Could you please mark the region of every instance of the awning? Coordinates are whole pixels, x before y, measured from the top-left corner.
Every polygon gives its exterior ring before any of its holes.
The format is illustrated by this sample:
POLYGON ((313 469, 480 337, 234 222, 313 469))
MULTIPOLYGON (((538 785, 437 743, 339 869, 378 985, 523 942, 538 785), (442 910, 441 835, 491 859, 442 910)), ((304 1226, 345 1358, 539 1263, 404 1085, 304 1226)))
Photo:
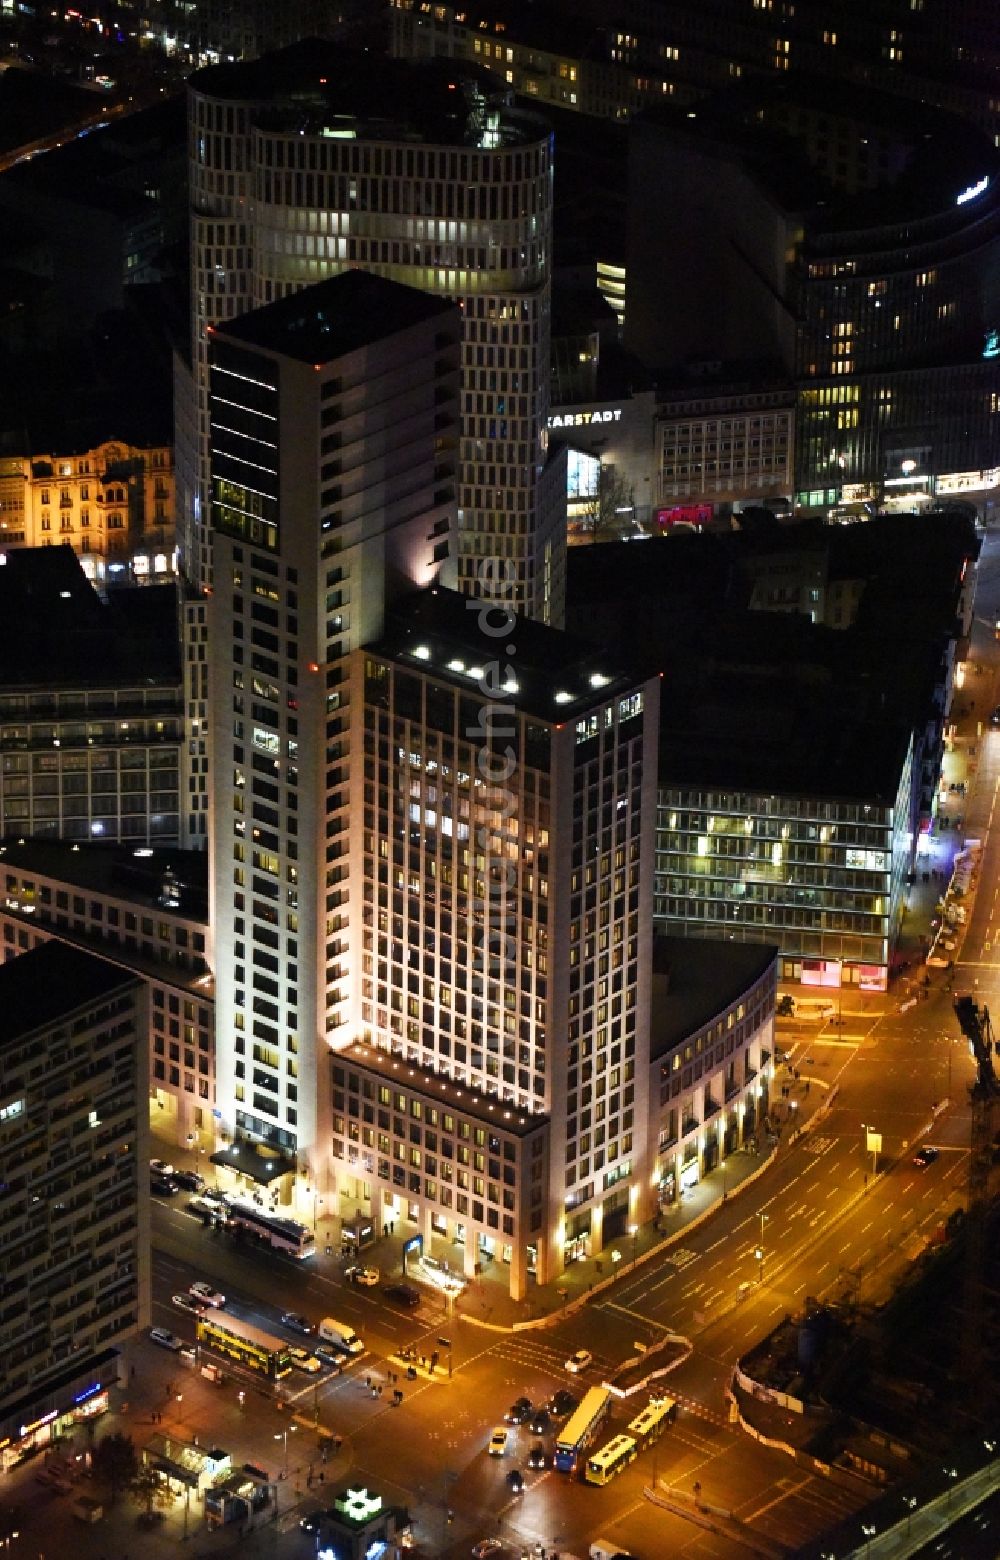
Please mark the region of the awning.
POLYGON ((297 1167, 295 1158, 271 1145, 241 1139, 211 1155, 211 1163, 221 1168, 226 1168, 237 1174, 243 1175, 263 1185, 267 1185, 286 1174, 294 1173, 297 1167))

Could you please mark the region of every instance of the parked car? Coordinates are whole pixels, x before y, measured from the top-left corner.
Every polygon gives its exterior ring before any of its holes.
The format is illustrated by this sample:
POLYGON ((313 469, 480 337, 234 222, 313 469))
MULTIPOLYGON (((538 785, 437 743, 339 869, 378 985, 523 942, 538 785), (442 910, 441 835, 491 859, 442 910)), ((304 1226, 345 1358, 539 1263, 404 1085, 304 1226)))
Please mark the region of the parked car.
POLYGON ((531 1401, 526 1397, 521 1397, 513 1403, 504 1416, 507 1423, 517 1425, 524 1423, 529 1419, 533 1411, 531 1401))
POLYGON ((176 1195, 179 1189, 175 1180, 158 1174, 152 1174, 150 1178, 150 1187, 152 1194, 168 1197, 176 1195))
POLYGON ((178 1293, 171 1296, 171 1300, 174 1307, 196 1317, 201 1317, 204 1313, 205 1307, 190 1295, 178 1293))
POLYGON ((384 1287, 382 1293, 385 1298, 393 1303, 409 1309, 415 1308, 420 1305, 421 1297, 418 1291, 410 1285, 399 1283, 384 1287))
POLYGON ((536 1469, 545 1469, 548 1465, 548 1455, 544 1446, 542 1443, 536 1443, 530 1449, 527 1460, 529 1468, 536 1469))
POLYGON ((157 1158, 152 1158, 149 1163, 150 1172, 164 1177, 173 1177, 175 1173, 173 1166, 157 1158))
POLYGON ((226 1298, 224 1294, 217 1291, 207 1281, 195 1281, 189 1287, 188 1294, 199 1300, 204 1304, 213 1308, 224 1308, 226 1298))
POLYGON ((179 1169, 172 1172, 172 1178, 181 1188, 198 1193, 204 1189, 204 1178, 195 1170, 179 1169))
POLYGON ((585 1350, 578 1350, 565 1363, 565 1369, 572 1374, 580 1373, 588 1368, 593 1362, 593 1354, 585 1350))
POLYGON ((352 1265, 345 1270, 345 1276, 352 1284, 368 1287, 374 1287, 379 1283, 380 1277, 379 1269, 352 1265))
POLYGON ((303 1335, 312 1335, 315 1331, 314 1325, 300 1313, 292 1311, 286 1311, 281 1314, 281 1323, 288 1329, 303 1335))
POLYGON ((488 1447, 489 1456, 503 1457, 506 1453, 509 1435, 507 1428, 503 1426, 498 1426, 493 1429, 488 1447))
POLYGON ((296 1346, 287 1350, 292 1366, 309 1374, 318 1374, 323 1368, 320 1359, 307 1350, 296 1346))
POLYGON ((159 1326, 150 1328, 149 1334, 150 1340, 162 1347, 177 1352, 183 1347, 182 1340, 168 1330, 159 1326))

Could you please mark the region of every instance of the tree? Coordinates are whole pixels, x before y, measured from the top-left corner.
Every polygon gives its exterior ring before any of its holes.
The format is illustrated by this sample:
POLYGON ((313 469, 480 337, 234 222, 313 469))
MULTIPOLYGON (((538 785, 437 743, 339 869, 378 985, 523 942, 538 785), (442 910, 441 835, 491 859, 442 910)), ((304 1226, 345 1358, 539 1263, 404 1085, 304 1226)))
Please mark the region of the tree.
POLYGON ((169 1487, 160 1477, 154 1468, 148 1464, 140 1464, 129 1485, 129 1494, 136 1504, 144 1507, 147 1519, 152 1519, 154 1508, 159 1509, 169 1508, 173 1503, 174 1497, 169 1487))
POLYGON ((591 542, 617 540, 632 534, 636 529, 634 489, 619 473, 615 466, 601 463, 596 493, 587 502, 577 521, 578 530, 591 542))
POLYGON ((108 1486, 113 1505, 120 1490, 130 1485, 136 1478, 138 1471, 138 1461, 134 1444, 130 1436, 119 1432, 105 1437, 97 1443, 92 1454, 92 1467, 94 1476, 108 1486))

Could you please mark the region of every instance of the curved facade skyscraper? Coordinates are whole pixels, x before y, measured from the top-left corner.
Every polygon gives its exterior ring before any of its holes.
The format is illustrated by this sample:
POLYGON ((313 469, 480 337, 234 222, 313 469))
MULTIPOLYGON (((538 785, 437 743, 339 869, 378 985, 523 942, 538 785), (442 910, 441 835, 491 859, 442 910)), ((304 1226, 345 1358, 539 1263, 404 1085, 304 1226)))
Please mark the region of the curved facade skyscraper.
POLYGON ((209 68, 192 77, 189 100, 189 174, 191 207, 192 331, 187 440, 179 418, 180 520, 186 574, 203 587, 211 580, 211 550, 206 505, 209 440, 206 328, 355 266, 459 302, 464 316, 458 545, 451 578, 470 595, 482 570, 504 571, 513 609, 557 626, 562 623, 566 494, 557 460, 549 461, 547 448, 553 140, 541 119, 510 107, 501 90, 471 69, 433 60, 419 65, 358 55, 312 39, 253 63, 209 68))

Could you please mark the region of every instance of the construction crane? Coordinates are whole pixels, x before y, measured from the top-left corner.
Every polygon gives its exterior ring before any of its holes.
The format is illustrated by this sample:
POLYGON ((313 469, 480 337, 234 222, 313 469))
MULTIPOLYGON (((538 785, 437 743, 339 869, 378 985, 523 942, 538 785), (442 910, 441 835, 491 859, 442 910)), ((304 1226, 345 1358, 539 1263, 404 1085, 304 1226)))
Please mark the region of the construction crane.
POLYGON ((976 1082, 970 1086, 971 1128, 968 1204, 965 1226, 965 1266, 960 1361, 968 1408, 974 1418, 984 1418, 984 1390, 989 1371, 984 1369, 983 1348, 984 1264, 985 1224, 994 1151, 994 1121, 1000 1086, 993 1063, 996 1050, 988 1007, 977 1005, 973 997, 967 994, 954 1001, 954 1009, 963 1033, 967 1037, 977 1068, 976 1082))

